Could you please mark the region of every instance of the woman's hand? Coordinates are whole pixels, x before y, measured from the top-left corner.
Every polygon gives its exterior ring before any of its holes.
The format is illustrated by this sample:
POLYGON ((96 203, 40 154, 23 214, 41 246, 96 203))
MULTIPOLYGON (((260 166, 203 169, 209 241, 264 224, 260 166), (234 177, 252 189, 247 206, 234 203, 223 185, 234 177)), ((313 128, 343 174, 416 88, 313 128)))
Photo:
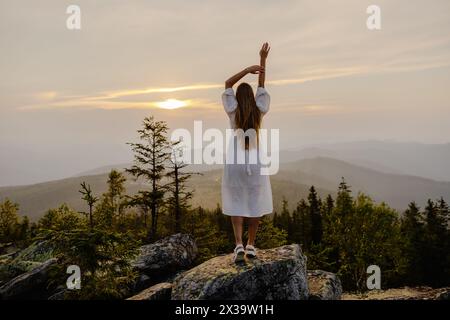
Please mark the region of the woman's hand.
POLYGON ((271 47, 269 45, 266 41, 262 46, 259 53, 260 55, 260 65, 264 70, 265 71, 259 74, 258 85, 260 87, 264 87, 265 83, 265 72, 266 60, 271 47))
POLYGON ((258 65, 254 65, 249 67, 248 67, 236 74, 231 77, 227 80, 225 82, 225 88, 232 88, 232 86, 249 73, 255 74, 259 74, 260 78, 263 73, 264 75, 264 66, 258 65))
POLYGON ((247 73, 258 74, 263 73, 264 71, 264 67, 259 65, 252 65, 254 66, 247 67, 245 70, 247 73))
POLYGON ((270 50, 270 46, 269 46, 268 42, 265 42, 262 46, 262 48, 261 48, 259 53, 261 58, 264 59, 266 59, 270 50))

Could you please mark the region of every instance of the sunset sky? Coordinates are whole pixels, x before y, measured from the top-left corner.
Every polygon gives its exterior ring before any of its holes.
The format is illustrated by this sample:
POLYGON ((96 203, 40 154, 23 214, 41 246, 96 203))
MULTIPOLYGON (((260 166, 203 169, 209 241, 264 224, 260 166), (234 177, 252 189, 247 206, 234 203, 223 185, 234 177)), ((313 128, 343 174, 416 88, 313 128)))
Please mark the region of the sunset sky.
MULTIPOLYGON (((271 110, 265 120, 265 127, 280 128, 281 148, 298 148, 309 144, 372 139, 437 143, 450 143, 450 0, 397 0, 385 1, 345 0, 277 1, 259 0, 241 1, 159 0, 124 1, 114 0, 41 1, 0 0, 0 149, 2 153, 0 173, 23 170, 33 182, 43 178, 57 178, 99 166, 129 161, 129 147, 124 144, 134 140, 143 117, 150 115, 167 122, 171 128, 193 128, 193 120, 204 120, 204 127, 226 128, 228 123, 220 102, 224 79, 245 67, 259 62, 258 51, 262 42, 269 41, 272 48, 268 60, 266 86, 272 97, 271 110), (382 30, 371 31, 366 28, 366 7, 374 3, 381 7, 382 30), (74 32, 66 28, 66 7, 72 4, 80 5, 82 29, 74 32)), ((256 85, 256 75, 244 79, 256 85)), ((0 185, 15 183, 5 179, 0 185)))

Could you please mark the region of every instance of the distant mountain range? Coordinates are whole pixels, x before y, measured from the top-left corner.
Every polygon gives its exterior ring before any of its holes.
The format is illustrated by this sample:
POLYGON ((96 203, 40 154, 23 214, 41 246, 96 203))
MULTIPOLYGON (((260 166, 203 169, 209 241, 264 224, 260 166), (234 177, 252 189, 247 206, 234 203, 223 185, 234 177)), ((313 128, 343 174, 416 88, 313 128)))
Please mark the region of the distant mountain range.
MULTIPOLYGON (((280 156, 281 163, 293 162, 298 160, 319 157, 326 157, 345 161, 360 166, 376 170, 380 172, 416 176, 441 181, 450 181, 450 144, 428 144, 409 142, 377 141, 361 141, 359 142, 316 144, 308 147, 281 151, 280 156)), ((60 150, 56 153, 48 150, 35 154, 26 149, 2 147, 2 157, 0 157, 0 186, 22 185, 59 179, 72 176, 81 176, 105 173, 112 167, 129 167, 132 158, 128 146, 111 145, 103 147, 99 150, 95 147, 92 154, 82 156, 75 158, 66 156, 68 150, 60 150), (100 164, 106 163, 110 161, 121 165, 105 166, 96 167, 100 164)), ((194 170, 201 171, 221 168, 219 166, 202 166, 196 165, 194 170)))
POLYGON ((362 141, 360 142, 355 142, 328 144, 324 144, 299 150, 299 155, 301 158, 324 157, 328 157, 341 160, 383 172, 418 176, 440 181, 450 181, 450 143, 442 144, 427 144, 412 142, 370 141, 362 141))
MULTIPOLYGON (((344 176, 355 195, 360 190, 370 195, 376 202, 384 201, 394 208, 403 211, 411 200, 423 206, 428 197, 434 199, 443 196, 445 200, 450 200, 450 182, 443 182, 421 177, 384 172, 357 165, 344 161, 326 157, 315 157, 283 163, 278 174, 271 177, 274 199, 274 206, 276 210, 280 209, 282 197, 286 197, 292 209, 301 198, 306 198, 311 185, 315 185, 320 196, 324 197, 329 193, 334 196, 340 181, 344 176)), ((24 186, 6 187, 0 187, 0 201, 7 197, 19 203, 21 214, 27 215, 34 220, 43 215, 47 209, 57 207, 64 202, 80 212, 87 209, 78 192, 81 182, 85 181, 90 184, 96 196, 106 191, 107 171, 113 168, 121 169, 125 166, 121 165, 111 166, 93 170, 91 175, 76 176, 65 179, 24 186)), ((196 190, 193 202, 194 206, 200 205, 207 208, 215 208, 220 201, 220 186, 222 174, 222 169, 205 170, 205 166, 196 170, 193 166, 192 171, 202 171, 202 175, 194 175, 189 183, 196 190)), ((149 187, 144 183, 128 178, 126 186, 128 194, 134 194, 140 189, 149 187)))

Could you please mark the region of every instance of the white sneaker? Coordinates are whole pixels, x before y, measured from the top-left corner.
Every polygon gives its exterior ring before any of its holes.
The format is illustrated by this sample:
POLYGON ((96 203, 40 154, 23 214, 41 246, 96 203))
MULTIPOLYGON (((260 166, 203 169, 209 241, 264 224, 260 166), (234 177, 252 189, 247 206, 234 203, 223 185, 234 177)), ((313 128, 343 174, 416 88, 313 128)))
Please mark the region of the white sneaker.
POLYGON ((247 245, 245 249, 245 255, 249 258, 255 258, 256 256, 256 249, 255 247, 251 245, 247 245))
POLYGON ((235 263, 244 261, 245 254, 244 247, 241 243, 240 245, 237 245, 234 250, 234 255, 233 259, 235 263))

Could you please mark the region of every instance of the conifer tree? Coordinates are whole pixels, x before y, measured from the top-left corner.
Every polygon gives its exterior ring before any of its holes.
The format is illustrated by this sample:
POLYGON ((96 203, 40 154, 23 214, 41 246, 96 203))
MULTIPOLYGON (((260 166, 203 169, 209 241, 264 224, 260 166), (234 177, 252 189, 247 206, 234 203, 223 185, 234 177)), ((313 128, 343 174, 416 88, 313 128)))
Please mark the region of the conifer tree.
POLYGON ((311 186, 309 196, 308 194, 309 208, 309 217, 311 224, 311 241, 313 244, 317 244, 321 243, 323 230, 322 229, 321 203, 321 201, 317 194, 316 190, 315 190, 314 186, 311 186))
POLYGON ((121 222, 123 210, 128 203, 125 193, 125 182, 126 180, 123 174, 114 169, 109 173, 107 183, 108 187, 107 191, 102 195, 101 199, 95 209, 94 215, 96 218, 96 223, 103 228, 110 228, 116 224, 121 222))
POLYGON ((142 143, 129 143, 134 153, 135 164, 130 169, 125 170, 136 178, 134 179, 142 178, 150 184, 150 190, 139 193, 135 199, 134 203, 142 203, 142 205, 150 208, 151 220, 150 239, 156 239, 156 235, 158 226, 158 218, 166 190, 165 186, 162 182, 165 172, 165 165, 170 156, 169 143, 166 136, 168 129, 166 122, 162 121, 156 121, 152 115, 144 119, 143 124, 143 128, 138 131, 139 137, 142 143))
POLYGON ((425 235, 426 247, 423 254, 425 259, 424 274, 426 277, 427 284, 434 286, 450 283, 450 276, 447 272, 448 268, 447 263, 449 260, 448 241, 448 234, 447 223, 445 220, 445 206, 444 202, 439 205, 429 199, 425 208, 425 235), (442 206, 443 209, 439 208, 442 206))
POLYGON ((170 182, 166 184, 166 186, 170 194, 169 198, 167 200, 167 204, 174 216, 175 225, 174 230, 177 233, 181 232, 181 226, 182 214, 186 212, 190 207, 188 202, 192 198, 193 194, 192 190, 188 190, 186 183, 193 173, 182 170, 189 165, 182 161, 182 154, 183 150, 179 147, 179 141, 172 144, 172 149, 169 164, 169 171, 167 172, 167 176, 170 180, 170 182))
POLYGON ((405 256, 407 260, 406 277, 407 283, 412 284, 423 284, 424 261, 423 252, 425 243, 423 239, 424 233, 424 227, 421 215, 420 209, 415 202, 411 202, 404 214, 401 220, 401 230, 404 242, 405 242, 405 256))
POLYGON ((98 200, 98 197, 95 197, 92 192, 90 185, 88 185, 83 181, 81 184, 81 190, 78 191, 82 194, 82 199, 88 204, 89 208, 88 216, 89 218, 89 225, 91 230, 92 230, 94 226, 93 215, 93 209, 95 204, 98 200))
POLYGON ((13 203, 10 199, 6 198, 4 202, 0 203, 0 242, 8 242, 14 240, 15 234, 16 229, 19 222, 19 218, 18 214, 19 206, 17 203, 13 203))

